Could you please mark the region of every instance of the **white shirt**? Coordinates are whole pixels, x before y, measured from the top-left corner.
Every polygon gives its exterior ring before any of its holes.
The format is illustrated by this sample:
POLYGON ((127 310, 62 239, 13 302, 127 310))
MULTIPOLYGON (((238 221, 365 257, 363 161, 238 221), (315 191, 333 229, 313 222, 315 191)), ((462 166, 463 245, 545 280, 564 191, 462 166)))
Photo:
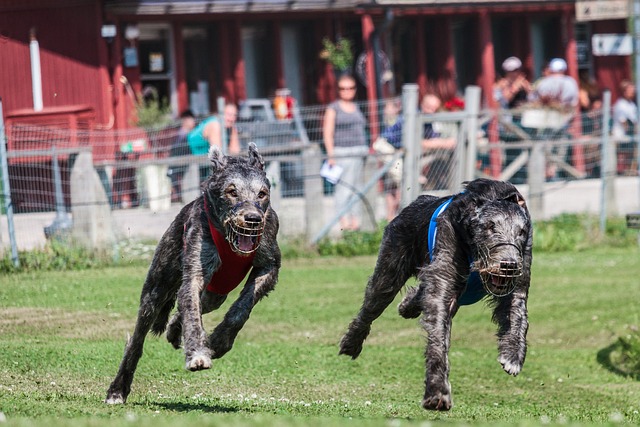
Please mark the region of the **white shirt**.
POLYGON ((636 125, 637 120, 638 110, 636 104, 632 101, 622 97, 614 103, 612 117, 613 115, 613 123, 612 134, 617 137, 621 137, 625 136, 627 128, 626 124, 628 121, 636 125))
POLYGON ((574 107, 578 105, 579 89, 577 83, 572 77, 562 74, 552 74, 542 79, 538 84, 532 96, 532 100, 535 101, 541 99, 551 100, 567 107, 574 107))

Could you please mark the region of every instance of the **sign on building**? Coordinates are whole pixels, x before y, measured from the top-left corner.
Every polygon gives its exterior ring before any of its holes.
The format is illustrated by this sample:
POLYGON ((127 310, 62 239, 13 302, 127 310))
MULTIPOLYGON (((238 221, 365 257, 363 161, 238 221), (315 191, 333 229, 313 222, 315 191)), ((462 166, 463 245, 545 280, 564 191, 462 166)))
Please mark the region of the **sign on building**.
POLYGON ((592 37, 592 52, 594 56, 622 56, 631 55, 633 52, 633 37, 629 34, 594 34, 592 37))
POLYGON ((629 17, 629 0, 580 0, 576 2, 576 21, 583 21, 606 20, 613 19, 625 19, 629 17))

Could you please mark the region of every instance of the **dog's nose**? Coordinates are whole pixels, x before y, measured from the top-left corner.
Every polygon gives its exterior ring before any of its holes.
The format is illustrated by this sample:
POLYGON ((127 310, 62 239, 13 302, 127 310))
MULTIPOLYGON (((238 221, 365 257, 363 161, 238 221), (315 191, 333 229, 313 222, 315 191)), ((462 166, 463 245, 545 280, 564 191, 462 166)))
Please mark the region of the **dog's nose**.
POLYGON ((245 222, 250 223, 258 223, 262 222, 262 217, 259 213, 251 212, 246 214, 245 213, 244 218, 245 222))

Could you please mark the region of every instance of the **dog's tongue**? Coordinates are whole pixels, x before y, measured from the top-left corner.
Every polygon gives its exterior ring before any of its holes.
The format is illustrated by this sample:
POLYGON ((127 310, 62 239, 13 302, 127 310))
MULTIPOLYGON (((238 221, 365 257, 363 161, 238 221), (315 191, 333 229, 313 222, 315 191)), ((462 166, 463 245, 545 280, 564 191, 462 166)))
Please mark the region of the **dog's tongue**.
POLYGON ((253 241, 251 237, 247 236, 239 235, 238 238, 238 245, 239 249, 243 251, 248 252, 253 250, 253 241))

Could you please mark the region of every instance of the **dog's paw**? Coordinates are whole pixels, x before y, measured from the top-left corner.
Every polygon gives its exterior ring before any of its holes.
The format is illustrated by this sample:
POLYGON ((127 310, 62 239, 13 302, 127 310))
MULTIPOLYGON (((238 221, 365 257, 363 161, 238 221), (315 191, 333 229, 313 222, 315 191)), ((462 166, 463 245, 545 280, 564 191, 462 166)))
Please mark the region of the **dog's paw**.
POLYGON ((418 318, 422 312, 422 308, 420 305, 417 297, 419 289, 416 287, 411 287, 408 291, 404 298, 398 306, 398 311, 401 317, 408 319, 418 318))
POLYGON ((453 405, 451 394, 449 393, 444 394, 440 392, 436 392, 434 395, 425 396, 422 402, 422 407, 427 410, 433 410, 446 411, 450 410, 453 405))
POLYGON ((498 361, 502 366, 503 370, 510 375, 517 376, 520 372, 522 368, 522 363, 518 363, 504 356, 499 356, 498 361))
POLYGON ((168 328, 167 330, 166 337, 167 341, 176 349, 179 349, 181 346, 181 329, 177 328, 168 328))
POLYGON ((191 357, 187 357, 185 365, 185 369, 191 371, 196 371, 208 369, 211 367, 211 358, 207 352, 201 351, 196 351, 191 357))
POLYGON ((123 404, 124 404, 126 400, 122 394, 123 393, 117 392, 109 392, 104 402, 105 403, 110 405, 123 404))
POLYGON ((347 331, 341 340, 339 355, 347 355, 352 357, 352 359, 356 359, 360 354, 362 350, 364 342, 370 331, 370 324, 367 324, 355 319, 349 326, 347 331))
POLYGON ((362 350, 363 346, 363 342, 361 340, 358 344, 351 342, 354 341, 346 335, 342 339, 340 345, 339 355, 344 355, 351 356, 352 359, 356 359, 360 354, 362 350))

